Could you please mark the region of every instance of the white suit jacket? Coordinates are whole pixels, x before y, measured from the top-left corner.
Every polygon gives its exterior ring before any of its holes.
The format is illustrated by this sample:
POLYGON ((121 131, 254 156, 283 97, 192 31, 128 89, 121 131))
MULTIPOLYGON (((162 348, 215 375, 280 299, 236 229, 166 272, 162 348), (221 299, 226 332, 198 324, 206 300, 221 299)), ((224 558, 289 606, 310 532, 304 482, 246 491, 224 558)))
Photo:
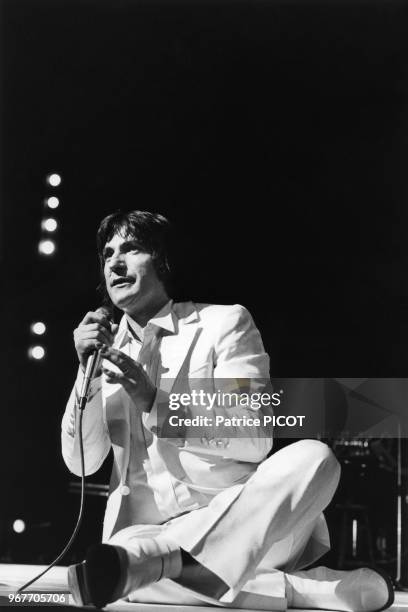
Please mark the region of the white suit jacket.
MULTIPOLYGON (((149 448, 151 461, 160 459, 177 483, 181 511, 169 510, 169 517, 205 505, 217 494, 231 488, 231 496, 236 497, 236 485, 245 482, 272 448, 272 438, 266 434, 264 427, 234 427, 228 439, 218 439, 213 426, 199 436, 196 429, 185 429, 182 438, 165 438, 156 436, 157 430, 173 412, 168 408, 169 393, 181 393, 190 391, 198 385, 213 391, 223 385, 231 391, 232 380, 250 379, 255 382, 269 380, 269 358, 265 352, 260 335, 248 311, 241 305, 227 306, 187 303, 172 303, 168 328, 160 343, 160 385, 151 413, 143 413, 143 425, 150 431, 153 441, 149 448)), ((112 447, 114 454, 114 463, 104 524, 104 542, 114 533, 128 473, 130 445, 130 411, 136 408, 121 385, 108 385, 103 376, 93 380, 88 403, 83 416, 83 432, 86 473, 91 474, 98 470, 112 447)), ((77 475, 81 473, 78 435, 72 426, 73 414, 76 420, 75 397, 82 379, 80 371, 62 421, 62 451, 64 460, 70 471, 77 475)), ((217 406, 217 414, 254 416, 254 410, 237 405, 227 408, 217 406)), ((127 320, 123 317, 113 346, 122 350, 126 349, 127 320)), ((271 408, 261 408, 258 414, 271 414, 271 408)), ((226 508, 231 502, 227 493, 224 497, 226 508)), ((195 416, 195 407, 189 407, 189 416, 195 416)), ((157 325, 161 325, 160 319, 153 320, 157 325)), ((201 409, 196 413, 203 414, 201 409)))

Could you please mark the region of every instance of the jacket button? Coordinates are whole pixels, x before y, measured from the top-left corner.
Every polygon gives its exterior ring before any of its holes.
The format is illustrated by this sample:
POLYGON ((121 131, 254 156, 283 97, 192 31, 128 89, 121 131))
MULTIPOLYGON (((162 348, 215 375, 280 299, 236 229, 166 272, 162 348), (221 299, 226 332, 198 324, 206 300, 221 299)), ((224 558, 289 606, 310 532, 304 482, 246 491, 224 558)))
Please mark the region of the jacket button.
POLYGON ((122 496, 126 496, 130 494, 130 488, 126 485, 122 485, 120 489, 120 492, 122 496))

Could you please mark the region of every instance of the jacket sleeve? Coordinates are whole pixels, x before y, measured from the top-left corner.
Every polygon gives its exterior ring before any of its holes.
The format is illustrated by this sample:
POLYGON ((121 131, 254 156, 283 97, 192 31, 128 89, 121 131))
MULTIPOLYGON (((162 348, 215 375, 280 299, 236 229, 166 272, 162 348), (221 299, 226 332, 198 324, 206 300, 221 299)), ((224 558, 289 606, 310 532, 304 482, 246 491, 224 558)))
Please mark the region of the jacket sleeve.
MULTIPOLYGON (((214 339, 213 362, 213 389, 221 392, 209 411, 208 406, 188 404, 172 411, 171 396, 159 389, 151 411, 145 421, 146 426, 162 438, 180 447, 183 440, 183 449, 248 462, 261 462, 272 448, 272 425, 265 426, 264 416, 273 416, 272 405, 261 405, 252 399, 259 399, 261 394, 272 396, 272 390, 269 377, 269 358, 264 349, 260 334, 249 312, 242 306, 236 305, 226 310, 224 315, 217 323, 214 339), (209 419, 205 425, 184 426, 174 427, 175 416, 184 418, 205 417, 209 419), (217 423, 217 416, 219 421, 226 418, 231 424, 227 426, 217 423), (233 400, 228 402, 218 400, 226 395, 233 400), (260 425, 253 424, 255 419, 259 419, 260 425)), ((192 389, 196 381, 190 378, 189 384, 192 389)))
MULTIPOLYGON (((99 376, 91 381, 88 403, 83 411, 82 428, 85 465, 85 474, 89 475, 94 473, 99 469, 109 452, 111 444, 106 425, 103 418, 101 390, 101 377, 99 376)), ((83 378, 83 371, 79 368, 77 377, 65 410, 62 421, 61 432, 62 453, 64 461, 70 471, 76 475, 81 476, 81 465, 79 435, 79 411, 76 405, 79 396, 83 378)))

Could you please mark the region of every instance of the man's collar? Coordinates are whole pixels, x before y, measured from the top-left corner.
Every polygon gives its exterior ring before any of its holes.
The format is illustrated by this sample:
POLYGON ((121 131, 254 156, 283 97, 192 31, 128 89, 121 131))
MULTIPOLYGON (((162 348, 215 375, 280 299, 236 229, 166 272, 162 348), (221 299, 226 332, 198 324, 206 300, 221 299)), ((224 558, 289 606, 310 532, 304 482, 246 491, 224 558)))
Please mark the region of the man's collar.
MULTIPOLYGON (((175 333, 176 329, 176 315, 173 309, 173 301, 169 300, 148 323, 146 327, 149 325, 154 325, 171 333, 175 333)), ((129 315, 125 314, 121 319, 117 335, 115 340, 115 344, 119 349, 127 342, 130 334, 129 327, 135 333, 137 337, 140 337, 140 327, 136 323, 129 315)))
POLYGON ((176 327, 176 321, 175 323, 176 316, 173 310, 173 300, 169 300, 160 310, 148 323, 148 325, 152 324, 165 330, 171 333, 175 333, 176 327))

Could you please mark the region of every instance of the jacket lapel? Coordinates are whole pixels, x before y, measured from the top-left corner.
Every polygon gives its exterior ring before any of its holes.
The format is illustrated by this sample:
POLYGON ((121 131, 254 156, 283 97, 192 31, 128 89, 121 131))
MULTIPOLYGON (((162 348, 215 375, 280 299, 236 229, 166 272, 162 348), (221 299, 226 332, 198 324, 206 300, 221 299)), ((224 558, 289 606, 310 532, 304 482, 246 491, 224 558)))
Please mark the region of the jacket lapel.
MULTIPOLYGON (((129 459, 130 446, 129 442, 130 438, 130 408, 131 400, 120 384, 108 384, 102 376, 103 400, 103 409, 105 413, 105 421, 109 430, 110 437, 121 476, 121 481, 125 477, 129 459)), ((117 336, 113 345, 114 348, 120 349, 125 339, 127 332, 126 319, 123 317, 121 321, 117 336)), ((115 371, 119 371, 117 367, 108 361, 104 360, 103 365, 115 371)))
POLYGON ((187 356, 195 338, 199 330, 199 317, 194 303, 190 302, 184 303, 177 303, 173 306, 176 317, 176 334, 164 335, 161 342, 161 373, 160 388, 168 393, 170 392, 187 356))

